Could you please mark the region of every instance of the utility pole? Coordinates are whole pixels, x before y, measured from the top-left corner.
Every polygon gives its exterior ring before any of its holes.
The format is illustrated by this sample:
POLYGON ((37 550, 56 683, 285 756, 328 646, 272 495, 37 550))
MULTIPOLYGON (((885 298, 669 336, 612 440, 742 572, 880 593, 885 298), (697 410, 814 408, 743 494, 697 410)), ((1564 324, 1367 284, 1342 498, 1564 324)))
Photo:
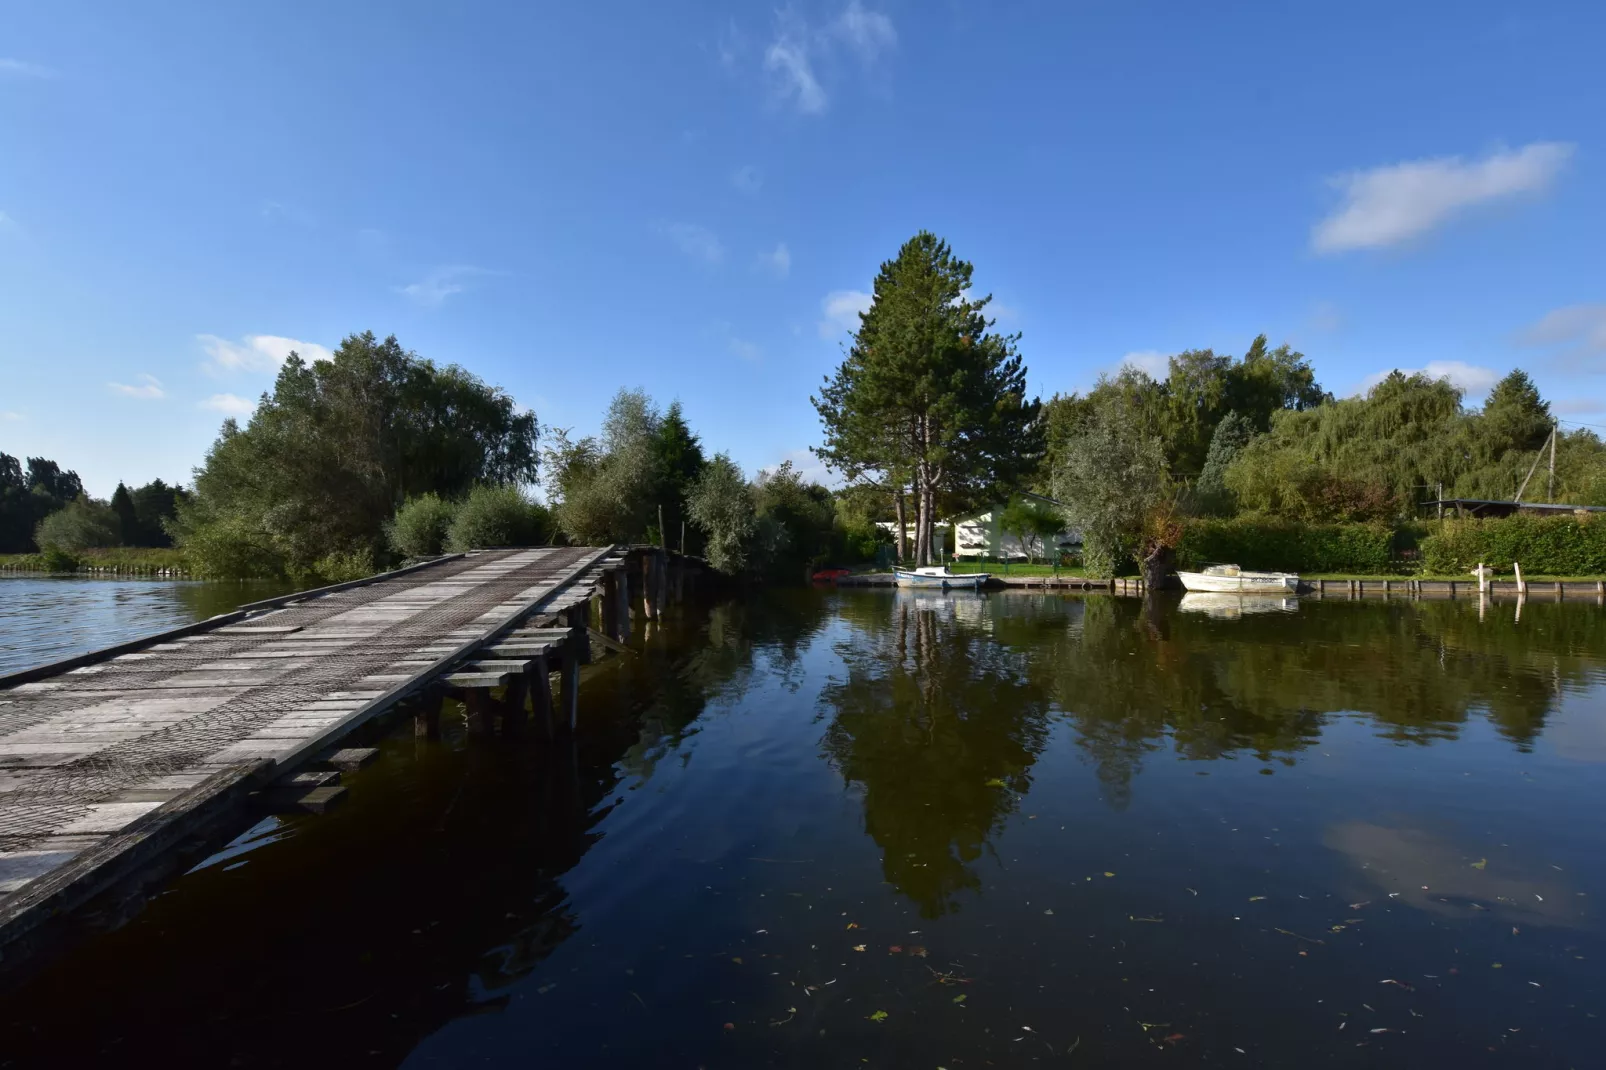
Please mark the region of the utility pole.
POLYGON ((1553 422, 1553 427, 1550 439, 1548 497, 1549 502, 1555 502, 1555 465, 1557 432, 1559 425, 1553 422))

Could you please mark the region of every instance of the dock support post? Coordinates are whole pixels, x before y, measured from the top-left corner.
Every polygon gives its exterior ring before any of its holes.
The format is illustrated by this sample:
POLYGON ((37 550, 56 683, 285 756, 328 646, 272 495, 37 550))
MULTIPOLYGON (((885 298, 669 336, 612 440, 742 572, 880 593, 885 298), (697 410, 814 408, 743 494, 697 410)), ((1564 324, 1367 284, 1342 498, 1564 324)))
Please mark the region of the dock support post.
POLYGON ((440 739, 440 716, 442 697, 433 691, 426 691, 420 699, 420 704, 414 715, 415 736, 433 741, 440 739))
POLYGON ((655 610, 656 618, 661 620, 669 589, 668 579, 669 565, 669 559, 666 551, 660 549, 655 552, 654 574, 656 585, 655 610))
POLYGON ((606 635, 616 641, 620 639, 618 617, 618 601, 616 591, 618 584, 617 572, 607 571, 602 574, 600 604, 601 631, 606 635))
POLYGON ((576 632, 570 641, 580 664, 589 664, 591 660, 590 642, 587 632, 589 621, 589 601, 574 607, 567 611, 566 624, 576 632))
POLYGON ((623 568, 609 571, 608 575, 614 578, 613 592, 615 599, 615 620, 619 633, 613 637, 622 642, 629 639, 631 632, 631 624, 630 603, 628 591, 628 574, 623 568))
POLYGON ((474 687, 466 690, 464 697, 465 705, 465 719, 468 732, 472 735, 489 735, 491 724, 491 713, 488 688, 474 687))
POLYGON ((532 659, 529 676, 532 711, 537 724, 546 739, 550 740, 555 737, 554 713, 549 664, 546 655, 542 654, 532 659))
POLYGON ((1596 581, 1596 586, 1597 604, 1606 605, 1606 581, 1596 581))
POLYGON ((655 576, 656 568, 656 551, 649 550, 642 553, 643 611, 643 618, 649 621, 656 620, 658 616, 657 595, 657 588, 655 576))
POLYGON ((562 654, 562 662, 558 726, 559 732, 572 735, 577 725, 580 657, 578 645, 583 639, 572 636, 565 644, 562 654))

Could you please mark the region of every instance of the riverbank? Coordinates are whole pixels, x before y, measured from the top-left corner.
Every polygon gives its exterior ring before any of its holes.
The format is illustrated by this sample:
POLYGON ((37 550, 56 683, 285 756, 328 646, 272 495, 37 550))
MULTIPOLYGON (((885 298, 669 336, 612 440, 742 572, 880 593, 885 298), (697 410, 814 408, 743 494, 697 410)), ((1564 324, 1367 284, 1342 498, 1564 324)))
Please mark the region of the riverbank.
POLYGON ((0 554, 0 572, 45 574, 62 573, 90 575, 141 576, 192 578, 193 574, 185 552, 175 548, 122 547, 84 550, 74 554, 54 553, 0 554))

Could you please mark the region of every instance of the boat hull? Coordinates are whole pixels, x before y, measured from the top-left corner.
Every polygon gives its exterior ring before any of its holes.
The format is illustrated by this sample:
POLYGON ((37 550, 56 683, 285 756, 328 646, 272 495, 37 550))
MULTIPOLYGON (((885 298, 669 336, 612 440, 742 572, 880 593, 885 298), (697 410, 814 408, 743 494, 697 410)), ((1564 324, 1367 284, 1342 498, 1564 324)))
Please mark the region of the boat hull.
POLYGON ((1295 574, 1243 572, 1237 575, 1214 575, 1201 573, 1179 572, 1178 576, 1187 591, 1194 592, 1240 594, 1290 594, 1297 593, 1300 578, 1295 574))
POLYGON ((943 575, 925 575, 899 570, 895 572, 896 586, 904 588, 933 589, 960 589, 977 590, 989 578, 989 574, 943 575))

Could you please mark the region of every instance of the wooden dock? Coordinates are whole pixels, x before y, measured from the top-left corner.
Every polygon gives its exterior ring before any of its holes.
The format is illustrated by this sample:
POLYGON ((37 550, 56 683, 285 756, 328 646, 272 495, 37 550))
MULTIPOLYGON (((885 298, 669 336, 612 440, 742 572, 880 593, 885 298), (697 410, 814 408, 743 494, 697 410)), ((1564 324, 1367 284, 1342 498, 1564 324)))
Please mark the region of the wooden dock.
MULTIPOLYGON (((339 798, 338 772, 363 762, 375 752, 340 748, 347 735, 405 701, 428 695, 436 701, 415 703, 422 732, 444 693, 465 698, 472 713, 522 716, 526 704, 550 732, 574 727, 579 666, 590 658, 591 638, 618 646, 630 631, 630 558, 610 547, 489 550, 448 558, 366 580, 256 603, 233 613, 88 655, 0 678, 0 972, 62 940, 68 916, 98 895, 138 898, 138 890, 230 838, 264 808, 322 810, 339 798), (588 630, 595 600, 603 629, 588 630), (562 681, 555 702, 549 672, 562 681)), ((654 620, 686 571, 663 552, 640 553, 641 616, 654 620)))

